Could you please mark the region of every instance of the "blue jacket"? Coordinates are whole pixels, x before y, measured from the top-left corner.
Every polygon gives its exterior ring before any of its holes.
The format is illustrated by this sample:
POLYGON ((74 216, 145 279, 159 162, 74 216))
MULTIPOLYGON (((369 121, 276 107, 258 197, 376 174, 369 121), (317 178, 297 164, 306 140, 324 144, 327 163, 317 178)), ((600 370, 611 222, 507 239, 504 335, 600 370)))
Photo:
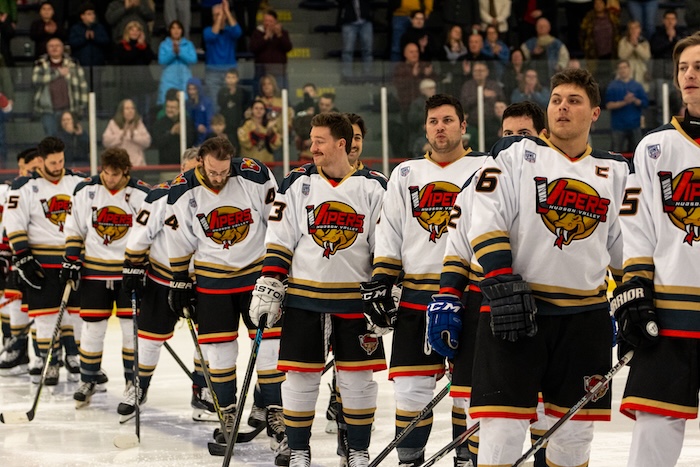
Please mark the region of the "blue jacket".
POLYGON ((177 56, 173 50, 173 43, 171 38, 167 37, 159 46, 158 59, 159 64, 163 66, 159 88, 157 104, 164 104, 166 91, 171 88, 175 88, 182 91, 186 90, 187 80, 192 77, 190 66, 198 61, 194 44, 189 40, 185 38, 180 39, 180 52, 177 56))
POLYGON ((73 57, 77 59, 80 65, 84 67, 93 66, 101 66, 105 65, 105 52, 110 49, 111 39, 105 27, 98 23, 93 23, 89 28, 94 31, 94 38, 90 41, 86 38, 86 34, 88 27, 82 21, 75 24, 70 28, 68 42, 71 48, 71 53, 73 57))
POLYGON ((203 32, 203 36, 206 46, 205 64, 209 67, 216 67, 226 69, 237 67, 236 51, 238 39, 242 36, 242 28, 238 23, 234 26, 226 25, 217 35, 212 31, 212 27, 206 27, 203 32))
POLYGON ((626 83, 616 78, 608 85, 605 96, 605 102, 613 102, 622 101, 628 92, 632 92, 636 98, 641 99, 641 106, 636 106, 633 102, 620 108, 611 110, 611 130, 624 131, 635 129, 641 127, 641 122, 642 110, 647 107, 649 103, 647 94, 640 83, 632 79, 626 83))
POLYGON ((187 81, 187 85, 196 85, 199 98, 196 104, 188 97, 186 104, 186 111, 188 116, 192 119, 196 132, 196 139, 195 144, 198 145, 204 142, 208 134, 212 132, 211 127, 211 119, 214 114, 215 108, 211 99, 203 92, 202 83, 199 78, 193 77, 187 81), (198 130, 199 125, 204 125, 208 131, 201 133, 198 130))

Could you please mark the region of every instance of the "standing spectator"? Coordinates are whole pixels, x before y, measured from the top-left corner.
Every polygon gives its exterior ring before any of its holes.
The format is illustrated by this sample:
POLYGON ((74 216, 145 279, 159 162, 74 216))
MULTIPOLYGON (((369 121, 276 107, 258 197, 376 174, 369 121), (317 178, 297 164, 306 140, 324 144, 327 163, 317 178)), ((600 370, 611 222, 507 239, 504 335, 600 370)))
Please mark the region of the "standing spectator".
POLYGON ((499 33, 496 26, 490 25, 486 27, 484 46, 483 45, 482 53, 491 59, 493 64, 494 77, 498 80, 500 80, 503 74, 504 69, 508 65, 510 57, 510 51, 507 45, 499 39, 499 33))
POLYGON ((514 3, 513 13, 511 16, 517 26, 517 38, 509 42, 511 44, 523 43, 529 39, 536 36, 536 23, 541 18, 556 18, 558 5, 556 0, 529 0, 525 1, 519 0, 514 3))
POLYGON ((271 120, 266 112, 265 105, 262 101, 256 99, 251 106, 251 115, 237 131, 237 135, 241 148, 241 156, 253 158, 269 164, 274 161, 274 152, 282 145, 282 138, 275 118, 271 120))
MULTIPOLYGON (((70 29, 68 41, 71 48, 71 54, 83 67, 104 66, 106 62, 106 56, 111 52, 111 43, 110 38, 105 27, 96 20, 95 8, 92 3, 88 2, 82 4, 80 8, 80 22, 74 24, 70 29)), ((100 86, 93 86, 94 90, 100 86)))
POLYGON ((267 10, 263 15, 263 20, 253 33, 250 39, 250 51, 254 54, 256 87, 261 77, 265 75, 273 75, 282 88, 288 88, 286 72, 287 53, 292 50, 292 44, 288 32, 282 28, 281 24, 277 18, 277 13, 273 10, 267 10))
POLYGON ((619 17, 619 9, 608 8, 604 0, 593 0, 593 10, 588 12, 581 23, 580 34, 580 43, 583 49, 589 71, 596 77, 601 89, 605 89, 612 73, 612 60, 616 58, 620 38, 619 17))
POLYGON ((446 39, 439 56, 441 61, 441 84, 445 93, 451 95, 456 95, 461 88, 463 72, 462 71, 462 61, 467 54, 468 50, 463 41, 463 31, 461 26, 454 25, 447 28, 446 39))
POLYGON ((151 136, 137 110, 134 102, 130 99, 124 99, 118 105, 115 115, 109 122, 102 136, 102 143, 105 148, 122 148, 128 152, 132 167, 146 166, 145 151, 151 144, 151 136))
POLYGON ((486 30, 487 26, 493 26, 497 28, 497 32, 503 34, 507 33, 508 29, 508 19, 511 14, 512 4, 512 0, 479 0, 480 15, 482 24, 481 25, 482 30, 486 30))
POLYGON ((145 34, 147 42, 150 42, 150 30, 147 23, 154 21, 155 17, 155 13, 149 1, 147 0, 112 0, 106 12, 106 19, 111 28, 112 36, 115 43, 120 41, 124 34, 124 30, 129 22, 134 21, 139 21, 142 25, 145 34))
POLYGON ((523 52, 517 48, 512 51, 509 64, 505 69, 500 81, 503 83, 504 93, 506 96, 510 97, 515 89, 516 89, 524 82, 524 74, 527 67, 524 58, 523 52))
POLYGON ((642 139, 641 124, 642 111, 648 106, 648 97, 641 84, 632 78, 632 70, 628 60, 620 60, 617 64, 617 77, 608 85, 605 96, 606 109, 610 110, 612 137, 612 151, 630 153, 634 152, 637 144, 642 139))
POLYGON ((226 73, 225 80, 225 86, 220 89, 217 96, 218 110, 220 114, 224 117, 226 124, 226 133, 232 144, 236 147, 237 153, 240 153, 240 147, 237 136, 237 130, 244 120, 244 113, 250 106, 252 102, 252 95, 248 90, 238 85, 239 81, 239 72, 235 69, 231 69, 226 73))
POLYGON ((484 52, 484 43, 483 36, 474 30, 468 37, 467 48, 467 54, 463 56, 461 63, 461 68, 459 73, 453 74, 452 82, 446 87, 446 91, 449 90, 451 95, 458 96, 465 82, 472 78, 473 65, 477 62, 492 63, 492 57, 487 56, 484 52))
MULTIPOLYGON (((163 66, 159 87, 157 104, 162 105, 165 99, 165 94, 168 89, 174 88, 181 91, 185 92, 187 82, 192 76, 190 66, 197 62, 197 56, 194 44, 188 39, 183 36, 183 29, 182 24, 176 20, 169 25, 168 36, 159 46, 158 60, 159 64, 163 66)), ((178 154, 182 152, 178 150, 178 154)))
POLYGON ((539 81, 537 71, 533 69, 530 69, 525 72, 523 81, 519 87, 513 91, 510 97, 510 103, 516 103, 526 101, 533 101, 543 109, 546 109, 549 101, 549 92, 539 81))
POLYGON ((501 86, 496 80, 489 78, 489 69, 485 62, 475 62, 473 68, 472 79, 465 82, 461 90, 460 99, 464 107, 465 112, 469 114, 473 121, 477 121, 477 88, 483 85, 484 114, 486 118, 490 118, 494 116, 494 105, 496 101, 505 101, 505 97, 501 86))
POLYGON ((212 7, 213 25, 205 28, 203 32, 203 39, 206 45, 205 60, 206 65, 205 74, 205 79, 212 101, 216 100, 219 90, 223 86, 226 74, 229 69, 237 67, 236 50, 238 41, 242 34, 242 30, 231 12, 228 0, 223 0, 221 3, 212 7))
MULTIPOLYGON (((158 118, 154 124, 152 132, 153 142, 159 153, 159 164, 173 164, 179 166, 181 150, 180 143, 180 135, 181 131, 179 105, 178 90, 173 88, 167 91, 165 97, 164 113, 158 118)), ((195 138, 195 132, 194 127, 190 118, 186 115, 186 147, 191 147, 195 138)))
POLYGON ((425 26, 426 20, 426 15, 423 10, 413 10, 410 15, 410 25, 401 37, 401 49, 403 49, 407 43, 411 42, 416 44, 419 48, 420 60, 426 62, 436 59, 436 48, 429 31, 425 26))
MULTIPOLYGON (((671 84, 668 78, 675 75, 673 68, 673 50, 678 41, 687 35, 686 30, 682 27, 678 26, 678 21, 677 14, 675 10, 670 9, 665 11, 663 16, 662 25, 657 27, 650 40, 650 45, 653 62, 653 77, 655 84, 655 99, 657 103, 657 120, 656 125, 661 125, 663 122, 662 101, 663 103, 663 83, 671 84)), ((670 100, 671 115, 677 115, 682 104, 677 93, 672 88, 669 94, 670 100)))
POLYGON ((186 111, 189 118, 191 118, 194 125, 196 134, 195 145, 200 145, 211 131, 211 119, 215 112, 214 104, 203 91, 201 80, 195 77, 191 77, 187 83, 187 90, 186 111))
MULTIPOLYGON (((134 101, 140 114, 144 116, 149 116, 154 92, 156 88, 155 83, 150 71, 149 66, 156 57, 148 43, 141 23, 137 21, 132 21, 125 27, 123 39, 116 45, 114 57, 117 65, 116 70, 120 77, 119 82, 123 89, 128 90, 134 101)), ((149 124, 153 121, 149 119, 149 124)))
POLYGON ((17 11, 17 2, 14 0, 0 0, 0 55, 4 58, 4 62, 7 66, 14 67, 14 59, 10 48, 11 40, 15 35, 18 16, 17 11))
POLYGON ((45 135, 55 135, 58 128, 58 117, 62 111, 69 110, 79 115, 83 113, 87 105, 88 97, 88 86, 84 72, 77 62, 64 53, 64 48, 62 40, 58 38, 52 38, 46 43, 47 53, 39 58, 34 65, 32 75, 32 83, 36 90, 34 98, 34 112, 40 116, 45 135))
POLYGON ((580 39, 581 23, 583 18, 592 10, 594 5, 592 0, 566 0, 565 4, 566 18, 566 43, 572 56, 579 57, 583 55, 583 43, 580 39))
POLYGON ((54 8, 47 0, 40 4, 39 13, 39 18, 31 23, 30 28, 30 38, 34 41, 35 45, 34 50, 35 54, 35 58, 38 58, 47 52, 47 42, 52 38, 58 38, 63 42, 66 38, 66 32, 62 25, 57 24, 54 18, 54 8))
POLYGON ((565 44, 560 40, 550 34, 551 30, 551 23, 547 18, 541 17, 536 21, 536 36, 525 41, 521 46, 525 60, 532 61, 531 66, 537 66, 538 71, 538 75, 549 76, 566 68, 570 57, 569 52, 565 44))
POLYGON ((404 48, 404 62, 396 65, 394 72, 393 81, 396 91, 400 109, 404 119, 412 102, 420 96, 419 85, 422 80, 428 78, 432 79, 435 75, 431 62, 421 62, 419 58, 419 50, 417 45, 413 43, 408 43, 404 48))
POLYGON ((164 0, 163 12, 164 16, 165 24, 170 24, 175 20, 179 20, 183 26, 183 33, 184 37, 190 38, 191 16, 191 0, 164 0))
POLYGON ((442 7, 441 9, 442 21, 445 26, 444 29, 448 29, 455 25, 459 26, 465 31, 471 31, 480 27, 480 17, 479 4, 475 1, 453 0, 442 0, 442 7))
MULTIPOLYGON (((627 5, 632 20, 638 21, 642 27, 642 32, 645 37, 649 38, 654 34, 656 26, 658 6, 658 0, 628 0, 627 5)), ((697 2, 690 1, 688 4, 692 4, 697 2)))
POLYGON ((9 117, 9 115, 13 108, 14 101, 14 86, 11 79, 9 70, 4 61, 3 57, 0 54, 0 167, 5 167, 7 159, 7 151, 5 126, 5 122, 9 117))
POLYGON ((649 85, 650 79, 648 69, 648 63, 651 57, 650 43, 641 34, 641 25, 638 21, 632 20, 627 23, 626 34, 621 38, 618 44, 618 57, 629 62, 632 69, 632 78, 643 86, 646 92, 649 92, 649 85))
POLYGON ((77 117, 71 112, 67 110, 60 115, 60 127, 55 136, 59 138, 65 145, 64 153, 65 159, 65 166, 70 168, 79 167, 88 167, 90 163, 89 158, 89 138, 88 133, 84 130, 77 117))
POLYGON ((406 48, 402 46, 402 39, 403 35, 411 26, 411 16, 412 12, 419 10, 423 12, 425 18, 429 17, 433 10, 433 0, 394 0, 389 3, 388 9, 391 11, 391 30, 390 59, 393 63, 401 60, 402 56, 402 51, 406 48))
POLYGON ((363 66, 363 76, 371 75, 372 70, 373 52, 373 26, 371 20, 371 0, 339 0, 339 21, 341 26, 342 38, 342 61, 343 65, 342 70, 342 76, 348 78, 353 76, 353 58, 356 43, 359 41, 359 47, 361 54, 363 66), (359 4, 359 8, 355 7, 359 4))

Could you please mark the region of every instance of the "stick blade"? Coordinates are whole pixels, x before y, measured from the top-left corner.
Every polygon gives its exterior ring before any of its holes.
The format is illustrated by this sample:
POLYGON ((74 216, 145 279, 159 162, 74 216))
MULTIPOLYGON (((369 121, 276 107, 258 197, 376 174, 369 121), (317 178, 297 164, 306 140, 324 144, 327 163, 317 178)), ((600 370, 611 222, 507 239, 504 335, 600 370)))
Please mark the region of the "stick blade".
POLYGON ((236 443, 246 443, 252 441, 259 434, 266 429, 266 425, 264 423, 257 427, 253 430, 248 432, 240 432, 237 434, 236 443))
POLYGON ((213 442, 209 442, 208 445, 209 454, 213 456, 217 456, 224 457, 225 455, 227 445, 225 444, 221 444, 213 442))
POLYGON ((134 434, 126 434, 124 435, 118 435, 113 439, 113 443, 117 448, 122 449, 127 449, 137 447, 140 445, 140 439, 134 434))
POLYGON ((20 424, 29 423, 33 418, 33 413, 31 417, 30 417, 29 413, 21 412, 8 412, 4 413, 0 413, 0 422, 7 424, 20 424))

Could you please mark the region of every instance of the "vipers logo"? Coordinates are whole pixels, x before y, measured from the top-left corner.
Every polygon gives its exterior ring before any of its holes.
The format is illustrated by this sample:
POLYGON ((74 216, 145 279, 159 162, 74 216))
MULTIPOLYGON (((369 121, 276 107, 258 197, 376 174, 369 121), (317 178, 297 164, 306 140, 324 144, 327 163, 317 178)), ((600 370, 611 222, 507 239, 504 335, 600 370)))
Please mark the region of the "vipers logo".
POLYGON ((700 203, 700 168, 689 168, 674 177, 671 172, 662 171, 658 173, 661 189, 663 208, 674 225, 686 233, 682 241, 692 246, 693 242, 700 240, 700 203))
POLYGON ((223 245, 223 249, 228 249, 235 244, 244 241, 250 231, 250 224, 254 224, 250 208, 242 210, 236 207, 228 206, 224 206, 215 209, 206 215, 199 213, 197 218, 206 236, 210 238, 217 244, 223 245))
POLYGON ((364 214, 359 214, 350 206, 344 203, 330 200, 315 207, 312 205, 306 206, 308 231, 318 245, 323 248, 323 257, 328 258, 340 250, 350 247, 354 242, 359 234, 364 233, 364 214))
POLYGON ((581 181, 572 179, 558 179, 548 183, 546 177, 535 177, 537 197, 536 212, 541 215, 542 219, 546 226, 556 237, 553 245, 561 249, 573 241, 586 238, 594 232, 599 222, 606 222, 610 200, 599 196, 596 190, 589 185, 581 181))
POLYGON ((108 245, 115 241, 124 237, 132 225, 132 215, 127 213, 119 207, 113 206, 107 206, 99 209, 93 206, 92 219, 92 225, 95 229, 97 233, 103 240, 103 245, 108 245))
POLYGON ((47 200, 42 198, 40 201, 45 217, 53 224, 59 226, 59 232, 63 232, 67 214, 71 214, 72 202, 70 196, 63 194, 58 194, 47 200))
POLYGON ((429 240, 434 243, 446 232, 450 218, 450 214, 455 202, 456 198, 460 191, 460 188, 453 184, 448 182, 441 181, 427 184, 421 189, 416 186, 409 187, 411 206, 413 215, 418 221, 422 228, 430 233, 429 240))

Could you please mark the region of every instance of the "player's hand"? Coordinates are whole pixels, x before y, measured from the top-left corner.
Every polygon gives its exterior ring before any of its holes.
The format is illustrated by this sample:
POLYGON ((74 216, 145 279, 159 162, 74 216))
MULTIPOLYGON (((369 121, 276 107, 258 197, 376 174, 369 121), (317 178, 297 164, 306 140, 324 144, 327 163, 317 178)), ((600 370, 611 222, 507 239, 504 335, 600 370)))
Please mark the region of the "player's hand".
POLYGON ((29 250, 25 250, 25 251, 16 255, 13 261, 15 267, 18 271, 20 277, 24 283, 33 288, 39 290, 42 288, 45 282, 45 272, 41 265, 33 256, 29 250))
POLYGON ((611 302, 611 309, 618 323, 618 346, 624 347, 624 343, 633 348, 650 346, 657 342, 659 335, 659 330, 654 309, 652 285, 640 280, 634 280, 619 286, 614 290, 611 302))
POLYGON ((282 304, 285 294, 285 285, 279 280, 273 277, 266 276, 262 276, 257 279, 252 295, 249 311, 249 315, 251 320, 256 327, 259 326, 262 316, 266 317, 265 327, 271 328, 282 316, 282 304))
POLYGON ((390 331, 393 327, 396 321, 398 309, 392 294, 393 281, 387 278, 366 282, 360 282, 360 289, 363 305, 363 311, 368 324, 377 333, 382 334, 390 331))
POLYGON ((12 254, 10 250, 0 250, 0 290, 4 291, 6 288, 6 283, 8 282, 11 271, 10 270, 11 265, 12 261, 12 254))
POLYGON ((125 260, 122 271, 122 288, 127 291, 141 293, 145 287, 146 279, 146 263, 136 264, 132 263, 131 261, 125 260))
POLYGON ((514 342, 521 336, 533 337, 537 332, 537 325, 535 319, 537 308, 529 284, 519 275, 502 274, 482 280, 480 285, 483 295, 488 300, 491 310, 491 327, 494 337, 514 342))
POLYGON ((71 287, 74 291, 78 291, 81 275, 82 262, 79 260, 71 260, 64 258, 61 264, 62 268, 59 274, 59 278, 60 282, 64 285, 71 281, 72 283, 71 287))
POLYGON ((190 318, 196 321, 196 306, 197 300, 192 280, 188 277, 171 280, 170 285, 170 289, 168 295, 168 303, 171 309, 178 317, 188 318, 183 309, 187 309, 189 317, 190 318))
POLYGON ((463 304, 457 296, 450 294, 437 294, 432 296, 432 300, 427 309, 427 326, 426 337, 430 346, 437 353, 449 359, 453 359, 459 344, 459 338, 462 328, 462 324, 463 304))

